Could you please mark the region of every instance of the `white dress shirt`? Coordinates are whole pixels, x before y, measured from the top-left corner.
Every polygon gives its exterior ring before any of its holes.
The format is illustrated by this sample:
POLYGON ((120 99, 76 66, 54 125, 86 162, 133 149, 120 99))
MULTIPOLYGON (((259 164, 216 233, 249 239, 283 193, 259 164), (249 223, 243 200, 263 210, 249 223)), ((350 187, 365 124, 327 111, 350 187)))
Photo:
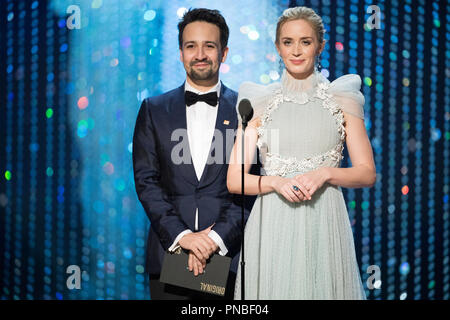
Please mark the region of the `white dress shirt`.
MULTIPOLYGON (((208 158, 212 140, 214 133, 218 109, 218 105, 211 106, 202 100, 190 106, 186 106, 187 135, 188 135, 189 146, 196 175, 199 181, 200 180, 208 158)), ((225 255, 228 251, 220 236, 212 229, 207 235, 219 246, 219 254, 225 255)), ((190 91, 199 94, 204 94, 216 91, 219 98, 221 85, 220 81, 212 88, 206 92, 202 92, 192 87, 186 80, 185 85, 185 91, 190 91)), ((187 229, 179 234, 168 251, 173 251, 179 247, 178 242, 185 234, 192 233, 192 230, 187 229)), ((195 218, 195 232, 198 232, 198 209, 197 207, 195 218)))

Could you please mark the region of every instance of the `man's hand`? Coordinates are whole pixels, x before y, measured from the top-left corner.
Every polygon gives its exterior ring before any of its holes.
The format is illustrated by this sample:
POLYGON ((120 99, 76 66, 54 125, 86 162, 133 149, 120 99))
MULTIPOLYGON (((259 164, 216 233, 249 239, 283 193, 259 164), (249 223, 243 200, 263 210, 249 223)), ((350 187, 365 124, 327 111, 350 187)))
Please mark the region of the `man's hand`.
POLYGON ((188 265, 189 271, 194 271, 194 275, 196 276, 203 273, 206 266, 206 262, 203 263, 199 260, 197 258, 192 252, 192 251, 189 252, 188 265))
MULTIPOLYGON (((212 225, 206 229, 199 232, 186 234, 178 242, 180 246, 184 249, 188 250, 194 254, 197 259, 203 264, 201 265, 206 265, 206 260, 218 249, 218 245, 207 235, 211 231, 212 225)), ((189 270, 192 270, 193 264, 189 263, 189 270)))

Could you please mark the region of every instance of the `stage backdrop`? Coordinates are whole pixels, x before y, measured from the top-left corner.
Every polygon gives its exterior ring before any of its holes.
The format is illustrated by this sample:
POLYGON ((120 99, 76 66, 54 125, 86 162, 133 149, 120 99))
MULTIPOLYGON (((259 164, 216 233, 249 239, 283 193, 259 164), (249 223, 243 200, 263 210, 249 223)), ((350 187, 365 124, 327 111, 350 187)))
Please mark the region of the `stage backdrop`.
POLYGON ((365 97, 365 123, 374 152, 377 170, 377 184, 371 189, 344 189, 362 280, 369 299, 448 299, 450 291, 449 249, 450 85, 450 6, 447 1, 406 0, 402 1, 273 1, 263 0, 236 1, 50 0, 45 1, 3 0, 0 9, 0 109, 0 298, 5 299, 149 299, 148 279, 144 272, 145 245, 149 222, 135 192, 131 160, 132 136, 137 113, 142 100, 181 85, 184 80, 184 70, 179 60, 177 22, 188 8, 205 7, 219 9, 230 26, 229 54, 219 73, 224 83, 236 90, 244 79, 264 84, 280 81, 280 61, 273 44, 277 18, 288 6, 303 5, 312 7, 324 20, 327 44, 321 57, 322 73, 331 80, 348 73, 360 74, 363 82, 361 89, 365 97), (80 287, 76 287, 78 270, 81 278, 80 287))

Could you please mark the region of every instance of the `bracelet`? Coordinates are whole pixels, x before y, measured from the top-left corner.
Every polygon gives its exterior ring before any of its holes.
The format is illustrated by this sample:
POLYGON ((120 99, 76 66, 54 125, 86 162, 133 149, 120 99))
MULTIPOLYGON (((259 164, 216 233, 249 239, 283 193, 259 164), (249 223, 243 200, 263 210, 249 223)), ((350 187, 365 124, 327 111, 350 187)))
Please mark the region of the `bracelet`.
POLYGON ((259 194, 263 193, 262 192, 261 187, 261 182, 262 176, 259 176, 258 182, 258 186, 259 194))

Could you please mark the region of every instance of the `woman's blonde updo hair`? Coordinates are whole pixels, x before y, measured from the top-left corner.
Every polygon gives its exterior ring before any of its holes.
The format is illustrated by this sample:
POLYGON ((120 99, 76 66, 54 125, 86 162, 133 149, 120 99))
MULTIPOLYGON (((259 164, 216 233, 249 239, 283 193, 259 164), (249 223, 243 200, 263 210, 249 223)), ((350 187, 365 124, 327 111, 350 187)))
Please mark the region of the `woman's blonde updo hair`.
POLYGON ((286 9, 280 17, 277 24, 276 31, 276 36, 275 43, 279 44, 280 39, 280 35, 281 29, 284 24, 289 21, 302 19, 308 22, 311 26, 315 32, 320 46, 324 39, 325 30, 322 19, 313 9, 303 6, 286 9))

